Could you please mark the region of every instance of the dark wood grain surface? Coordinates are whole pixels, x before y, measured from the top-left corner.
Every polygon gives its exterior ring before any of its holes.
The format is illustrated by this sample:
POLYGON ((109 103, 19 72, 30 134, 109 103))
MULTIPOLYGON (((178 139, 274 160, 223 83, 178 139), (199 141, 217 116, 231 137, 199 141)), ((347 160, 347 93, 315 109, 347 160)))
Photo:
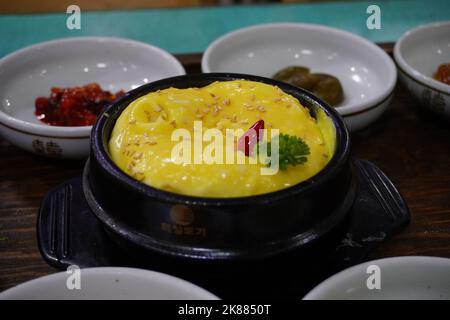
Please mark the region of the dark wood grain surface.
MULTIPOLYGON (((380 167, 398 187, 408 203, 411 213, 411 224, 402 232, 378 247, 368 258, 375 258, 405 255, 424 255, 450 257, 450 123, 418 107, 416 102, 400 84, 395 89, 393 100, 389 109, 378 121, 365 130, 352 134, 353 154, 358 157, 372 161, 380 167)), ((37 245, 35 227, 37 214, 40 202, 47 191, 68 179, 81 174, 83 162, 62 160, 53 160, 33 155, 19 149, 0 138, 0 291, 34 278, 59 271, 46 264, 40 255, 37 245)), ((189 73, 200 71, 200 54, 178 56, 189 73)), ((392 45, 383 45, 384 49, 391 53, 392 45)))

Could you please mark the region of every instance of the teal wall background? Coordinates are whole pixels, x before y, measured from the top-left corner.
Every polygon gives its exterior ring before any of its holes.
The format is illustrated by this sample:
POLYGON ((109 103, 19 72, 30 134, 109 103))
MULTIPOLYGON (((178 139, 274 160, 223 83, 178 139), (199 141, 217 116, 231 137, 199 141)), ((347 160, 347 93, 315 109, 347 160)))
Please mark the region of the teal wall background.
POLYGON ((404 32, 421 24, 437 21, 450 20, 450 0, 387 0, 385 1, 360 1, 332 3, 263 5, 168 9, 159 9, 128 11, 82 12, 82 30, 67 30, 66 25, 67 14, 63 13, 23 15, 0 15, 0 57, 22 47, 47 40, 65 37, 94 35, 124 37, 147 42, 163 48, 173 53, 203 52, 210 42, 224 33, 242 27, 260 23, 277 22, 294 22, 317 23, 343 29, 360 35, 375 42, 393 42, 404 32), (366 26, 367 7, 373 3, 381 7, 381 30, 368 30, 366 26))

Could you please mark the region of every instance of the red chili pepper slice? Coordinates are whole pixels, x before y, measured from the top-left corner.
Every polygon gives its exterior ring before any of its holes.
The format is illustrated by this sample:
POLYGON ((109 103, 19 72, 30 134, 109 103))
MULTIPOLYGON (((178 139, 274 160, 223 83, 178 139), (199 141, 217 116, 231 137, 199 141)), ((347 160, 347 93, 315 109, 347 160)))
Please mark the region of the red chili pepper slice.
POLYGON ((244 135, 239 138, 238 143, 238 150, 242 152, 247 156, 249 156, 255 144, 262 139, 263 132, 259 130, 264 130, 264 120, 259 120, 250 127, 248 131, 244 133, 244 135))

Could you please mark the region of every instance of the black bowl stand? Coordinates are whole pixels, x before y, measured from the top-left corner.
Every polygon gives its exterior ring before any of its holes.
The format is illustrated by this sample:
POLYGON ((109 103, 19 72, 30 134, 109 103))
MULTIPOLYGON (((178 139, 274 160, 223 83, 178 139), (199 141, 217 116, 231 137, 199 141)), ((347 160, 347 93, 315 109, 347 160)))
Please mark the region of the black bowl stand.
POLYGON ((393 184, 380 169, 368 161, 353 159, 353 166, 357 183, 357 195, 348 219, 338 232, 308 247, 274 257, 259 260, 237 261, 194 261, 148 253, 144 256, 133 254, 115 243, 90 210, 85 200, 82 188, 81 177, 72 179, 48 192, 41 204, 37 224, 38 243, 43 258, 51 265, 59 269, 65 269, 70 265, 76 265, 80 267, 121 266, 144 268, 159 271, 183 278, 201 286, 222 298, 300 298, 316 285, 332 274, 353 265, 363 262, 371 250, 407 225, 410 219, 407 205, 393 184))

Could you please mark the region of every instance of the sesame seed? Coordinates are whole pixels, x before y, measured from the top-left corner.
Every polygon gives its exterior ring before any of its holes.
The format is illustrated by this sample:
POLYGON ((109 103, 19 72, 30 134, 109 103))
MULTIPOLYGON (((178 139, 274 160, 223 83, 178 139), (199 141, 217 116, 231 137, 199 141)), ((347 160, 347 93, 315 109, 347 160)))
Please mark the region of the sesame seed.
POLYGON ((223 104, 227 106, 230 105, 231 102, 229 98, 228 98, 224 100, 223 99, 222 104, 223 104))
POLYGON ((131 170, 133 166, 134 167, 135 166, 135 162, 132 160, 128 163, 127 168, 127 170, 131 170))
POLYGON ((144 111, 144 112, 146 116, 148 121, 151 121, 151 115, 149 111, 145 110, 144 111))
POLYGON ((141 158, 142 158, 143 154, 142 152, 139 152, 135 154, 133 158, 133 159, 137 160, 141 158))
POLYGON ((218 105, 216 104, 215 106, 214 104, 213 115, 217 115, 217 113, 221 110, 223 109, 218 105))
POLYGON ((162 108, 159 104, 152 109, 156 112, 160 112, 162 109, 162 108))
POLYGON ((137 122, 135 121, 137 120, 133 119, 129 121, 129 124, 134 124, 137 122))

